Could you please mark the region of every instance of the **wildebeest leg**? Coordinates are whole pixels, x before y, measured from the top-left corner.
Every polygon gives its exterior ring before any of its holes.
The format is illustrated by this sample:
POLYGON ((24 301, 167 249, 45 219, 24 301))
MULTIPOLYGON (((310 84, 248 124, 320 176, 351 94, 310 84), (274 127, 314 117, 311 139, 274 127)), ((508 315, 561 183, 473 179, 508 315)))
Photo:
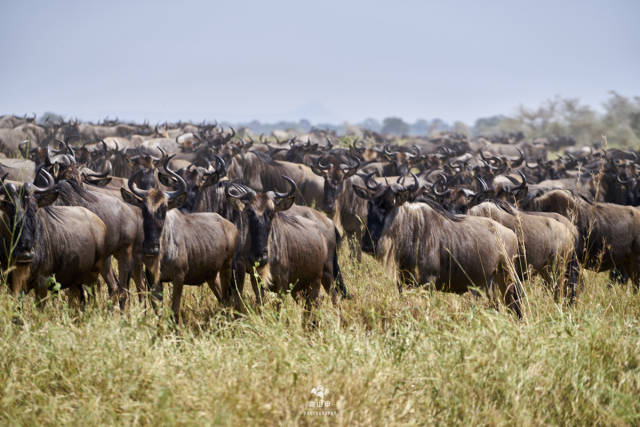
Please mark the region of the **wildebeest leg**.
POLYGON ((520 320, 522 317, 522 304, 521 306, 522 291, 519 283, 517 279, 511 275, 507 269, 502 266, 499 271, 496 273, 495 280, 499 288, 502 299, 509 309, 511 309, 518 317, 520 320))
POLYGON ((121 309, 124 309, 124 305, 125 305, 128 298, 129 286, 129 282, 132 259, 132 245, 120 251, 117 255, 118 267, 118 282, 120 293, 120 303, 121 309))
POLYGON ((141 301, 146 303, 145 293, 145 289, 150 285, 145 286, 143 275, 143 263, 139 260, 134 258, 133 263, 132 270, 130 275, 133 279, 134 282, 141 301))
POLYGON ((40 310, 44 309, 45 304, 48 293, 46 282, 43 277, 39 277, 37 281, 35 289, 36 299, 36 305, 40 310))
POLYGON ((331 278, 332 283, 334 279, 343 297, 350 300, 350 296, 347 291, 339 264, 338 259, 338 251, 336 247, 333 256, 333 270, 332 272, 334 277, 331 278))
POLYGON ((264 286, 261 286, 258 282, 258 280, 255 274, 249 274, 250 280, 254 293, 256 297, 256 301, 258 305, 262 306, 264 301, 264 286))
POLYGON ((313 314, 313 310, 317 307, 318 303, 318 298, 321 285, 321 281, 317 279, 308 286, 304 287, 302 294, 304 295, 305 301, 304 323, 307 324, 311 318, 310 326, 313 327, 317 326, 317 320, 314 316, 312 319, 313 314))
POLYGON ((615 266, 610 272, 609 278, 610 278, 611 283, 625 284, 628 280, 629 279, 629 275, 625 268, 624 268, 620 266, 615 266))
POLYGON ((108 292, 110 297, 114 299, 117 298, 119 285, 116 280, 111 263, 112 258, 110 255, 105 261, 102 267, 100 275, 103 279, 107 285, 108 292))
POLYGON ((219 302, 223 304, 226 303, 223 293, 220 288, 216 280, 208 280, 207 283, 209 287, 214 294, 216 298, 219 302))
POLYGON ((180 309, 181 299, 183 288, 182 281, 174 280, 173 284, 172 303, 171 308, 172 306, 172 316, 177 326, 180 321, 180 309))
POLYGON ((572 306, 575 302, 576 298, 576 289, 578 285, 579 273, 579 267, 577 257, 574 252, 571 258, 570 262, 568 263, 567 268, 565 272, 566 280, 565 279, 569 302, 572 306))

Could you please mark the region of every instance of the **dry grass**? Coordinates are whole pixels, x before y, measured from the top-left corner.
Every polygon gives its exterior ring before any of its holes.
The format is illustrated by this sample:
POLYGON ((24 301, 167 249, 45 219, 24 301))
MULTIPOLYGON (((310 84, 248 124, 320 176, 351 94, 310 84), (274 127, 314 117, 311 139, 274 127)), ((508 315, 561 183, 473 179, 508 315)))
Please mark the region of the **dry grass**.
POLYGON ((184 326, 176 331, 165 318, 146 312, 136 304, 124 315, 111 310, 103 294, 83 311, 66 305, 66 299, 54 296, 42 313, 35 308, 31 296, 18 303, 4 294, 0 299, 0 419, 2 424, 169 424, 211 424, 234 425, 257 424, 341 424, 345 425, 442 424, 597 424, 608 425, 640 424, 640 296, 627 286, 609 286, 605 275, 585 274, 586 285, 575 308, 555 304, 550 292, 528 282, 525 321, 519 321, 504 309, 496 311, 486 300, 416 289, 399 296, 393 283, 384 276, 378 263, 367 256, 361 265, 351 262, 343 251, 343 269, 353 297, 334 308, 326 297, 318 314, 318 325, 314 330, 302 326, 302 308, 288 299, 279 315, 270 304, 262 313, 234 319, 220 309, 208 288, 187 288, 183 302, 184 326), (308 405, 319 400, 310 393, 318 384, 327 388, 330 415, 311 415, 304 412, 319 410, 308 405))

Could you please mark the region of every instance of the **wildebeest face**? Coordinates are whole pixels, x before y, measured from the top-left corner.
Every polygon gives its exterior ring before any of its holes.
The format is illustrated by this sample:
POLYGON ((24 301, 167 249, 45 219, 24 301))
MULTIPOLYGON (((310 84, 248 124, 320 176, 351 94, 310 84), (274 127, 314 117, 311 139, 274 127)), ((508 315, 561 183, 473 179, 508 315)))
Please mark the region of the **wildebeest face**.
POLYGON ((374 253, 379 240, 383 233, 386 219, 391 212, 397 207, 408 201, 413 200, 420 190, 417 177, 413 174, 414 182, 412 185, 406 186, 399 183, 393 183, 390 185, 382 185, 378 184, 372 185, 371 174, 365 180, 367 188, 361 187, 354 184, 353 188, 356 194, 360 197, 368 200, 367 230, 363 237, 362 248, 366 253, 374 253))
POLYGON ((249 253, 250 261, 257 263, 260 268, 268 262, 268 237, 276 210, 274 202, 265 194, 261 195, 256 195, 250 203, 245 204, 249 223, 249 229, 251 236, 250 255, 249 253))
POLYGON ((248 261, 252 263, 257 263, 260 268, 268 263, 268 238, 274 218, 277 212, 287 210, 292 206, 295 199, 296 186, 294 181, 283 175, 284 179, 290 183, 290 191, 287 193, 280 193, 271 191, 259 194, 245 186, 236 184, 232 185, 227 188, 227 195, 243 202, 249 225, 250 245, 248 257, 248 261))
POLYGON ((178 184, 179 189, 172 192, 166 192, 159 189, 157 183, 154 182, 154 188, 147 190, 140 190, 135 183, 137 178, 143 171, 139 170, 130 177, 128 184, 131 191, 121 188, 121 194, 125 202, 131 204, 140 208, 142 213, 144 237, 143 244, 143 255, 150 257, 159 255, 160 249, 161 238, 165 225, 166 217, 168 210, 182 206, 185 203, 187 196, 186 190, 187 186, 183 178, 178 175, 166 166, 172 157, 167 157, 164 161, 164 170, 168 173, 167 183, 171 178, 178 184))
POLYGON ((17 188, 11 183, 4 186, 4 195, 0 202, 0 208, 4 213, 8 220, 6 231, 14 247, 6 252, 13 252, 16 262, 21 263, 30 263, 34 254, 34 248, 37 237, 36 221, 35 217, 37 208, 47 206, 53 203, 58 197, 58 192, 51 190, 43 191, 28 183, 16 189, 17 188))

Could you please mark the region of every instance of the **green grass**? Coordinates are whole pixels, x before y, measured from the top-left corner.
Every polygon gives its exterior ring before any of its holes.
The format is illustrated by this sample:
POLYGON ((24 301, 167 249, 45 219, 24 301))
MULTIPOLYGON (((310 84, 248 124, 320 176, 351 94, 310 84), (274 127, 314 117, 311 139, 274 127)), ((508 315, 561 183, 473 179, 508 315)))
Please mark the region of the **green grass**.
POLYGON ((31 295, 20 303, 3 294, 0 299, 0 424, 56 425, 135 424, 241 425, 252 424, 337 424, 348 425, 453 424, 478 425, 567 424, 640 425, 640 296, 628 286, 608 286, 606 275, 585 274, 585 287, 574 308, 556 304, 550 293, 535 283, 527 283, 526 318, 520 322, 504 308, 497 310, 486 300, 416 289, 400 294, 373 259, 366 257, 360 266, 342 252, 343 270, 353 298, 333 307, 326 295, 317 314, 318 324, 314 329, 302 325, 302 308, 289 298, 278 315, 271 303, 262 312, 235 319, 220 309, 208 287, 187 288, 183 300, 184 325, 176 331, 165 318, 146 311, 136 303, 123 315, 111 310, 103 293, 83 310, 68 306, 65 297, 53 297, 42 312, 35 308, 31 295), (309 403, 319 400, 310 393, 318 384, 327 388, 330 415, 308 415, 309 403))

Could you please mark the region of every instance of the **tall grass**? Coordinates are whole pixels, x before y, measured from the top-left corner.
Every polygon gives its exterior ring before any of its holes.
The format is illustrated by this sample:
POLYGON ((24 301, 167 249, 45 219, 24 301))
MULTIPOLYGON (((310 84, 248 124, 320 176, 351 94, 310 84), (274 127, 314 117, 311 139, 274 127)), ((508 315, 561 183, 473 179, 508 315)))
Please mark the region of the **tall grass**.
POLYGON ((183 299, 183 326, 174 329, 165 315, 158 316, 136 303, 123 314, 111 308, 102 292, 84 310, 68 305, 66 296, 52 296, 43 311, 38 311, 31 296, 16 301, 4 292, 0 295, 0 423, 5 424, 223 424, 331 424, 354 425, 425 424, 640 424, 640 296, 627 286, 610 286, 604 274, 585 273, 583 290, 573 308, 554 302, 553 295, 535 280, 526 282, 525 320, 519 321, 507 309, 496 310, 486 299, 413 289, 400 294, 376 261, 366 255, 361 265, 350 260, 344 245, 342 254, 343 272, 353 298, 334 307, 326 296, 321 304, 315 329, 303 326, 302 307, 288 298, 278 314, 271 299, 263 311, 236 318, 220 309, 208 287, 186 289, 183 299), (319 384, 329 390, 321 399, 310 392, 319 384), (319 401, 324 404, 325 415, 317 415, 319 401))

